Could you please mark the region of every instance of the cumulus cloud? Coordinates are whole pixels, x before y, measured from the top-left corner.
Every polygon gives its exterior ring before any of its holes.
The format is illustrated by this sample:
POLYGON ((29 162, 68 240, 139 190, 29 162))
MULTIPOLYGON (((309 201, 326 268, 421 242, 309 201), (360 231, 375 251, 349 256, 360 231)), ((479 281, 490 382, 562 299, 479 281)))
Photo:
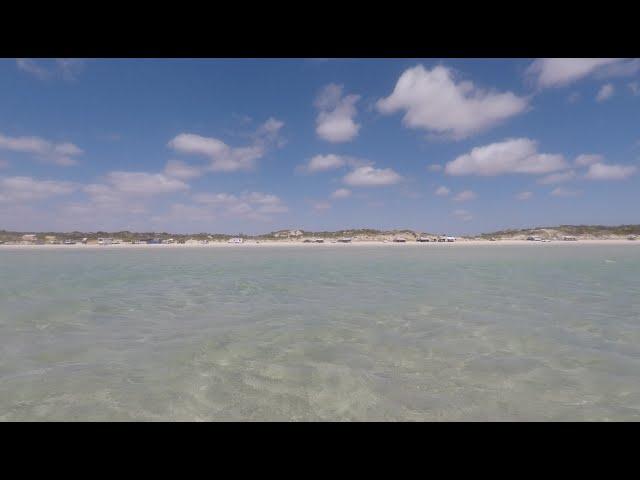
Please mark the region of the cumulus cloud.
POLYGON ((348 142, 357 136, 361 126, 355 122, 354 117, 358 114, 355 105, 360 98, 360 95, 349 95, 343 96, 343 85, 329 84, 323 88, 315 100, 314 104, 319 111, 316 121, 316 132, 319 137, 331 143, 337 143, 348 142))
POLYGON ((205 156, 211 160, 206 170, 218 172, 228 172, 252 170, 255 166, 257 160, 263 157, 271 146, 281 146, 283 141, 278 134, 285 123, 270 117, 252 136, 252 144, 242 147, 231 147, 219 139, 190 133, 180 133, 169 142, 168 146, 179 153, 205 156))
POLYGON ((296 170, 303 173, 307 173, 311 174, 326 171, 338 169, 347 166, 356 168, 355 167, 370 165, 374 162, 349 156, 332 154, 325 155, 316 155, 310 159, 308 163, 297 167, 296 170))
POLYGON ((169 143, 169 146, 175 150, 187 154, 198 154, 212 157, 221 155, 226 152, 229 147, 222 141, 214 138, 204 137, 199 135, 193 134, 182 133, 173 138, 169 143))
POLYGON ((440 196, 447 196, 451 193, 450 189, 444 186, 439 186, 435 191, 435 195, 440 196))
POLYGON ((390 168, 382 169, 375 168, 372 166, 362 166, 355 169, 344 176, 343 181, 346 184, 352 186, 379 186, 390 185, 398 183, 402 180, 402 177, 396 172, 390 168))
POLYGON ((342 199, 347 198, 352 195, 351 194, 351 190, 345 188, 341 188, 336 190, 330 195, 330 198, 335 199, 342 199))
POLYGON ((580 166, 588 166, 597 163, 601 163, 604 159, 603 155, 595 154, 582 154, 577 156, 574 161, 575 165, 580 166))
POLYGON ((462 139, 490 128, 509 118, 525 111, 528 105, 528 100, 511 92, 501 92, 482 90, 469 81, 456 81, 451 70, 443 66, 437 66, 430 70, 420 65, 404 71, 398 80, 392 93, 388 97, 380 99, 376 104, 377 110, 383 114, 390 114, 404 110, 403 124, 409 128, 425 130, 432 133, 454 139, 462 139))
POLYGON ((224 193, 199 193, 194 195, 193 198, 196 203, 203 204, 215 209, 223 216, 244 218, 254 220, 260 220, 267 221, 271 219, 270 215, 288 212, 288 208, 280 198, 275 195, 258 192, 245 192, 239 195, 224 193))
POLYGON ((13 177, 4 177, 0 178, 0 202, 5 203, 14 203, 27 202, 47 199, 51 197, 61 196, 70 194, 77 188, 73 183, 64 181, 40 180, 24 176, 17 176, 13 177))
POLYGON ((69 166, 76 165, 77 161, 74 157, 83 153, 81 149, 74 144, 69 142, 55 143, 36 136, 11 137, 0 134, 0 149, 16 152, 30 154, 40 161, 61 166, 69 166))
POLYGON ((543 88, 559 87, 564 86, 587 76, 593 73, 600 68, 620 62, 623 59, 607 58, 542 58, 534 61, 527 69, 526 74, 533 77, 538 87, 543 88))
POLYGON ((104 179, 104 183, 94 183, 83 186, 82 190, 88 197, 88 201, 81 204, 73 204, 67 207, 66 214, 75 215, 89 221, 94 217, 100 222, 113 223, 106 217, 115 214, 127 219, 147 212, 149 202, 154 196, 180 192, 188 190, 189 186, 181 180, 159 173, 114 171, 107 174, 104 179))
POLYGON ((342 167, 347 163, 345 158, 338 155, 330 154, 328 155, 317 155, 312 158, 311 159, 306 167, 306 170, 311 173, 316 172, 330 170, 342 167))
POLYGON ((614 86, 610 83, 603 85, 600 89, 597 94, 596 99, 598 102, 602 102, 612 97, 614 93, 614 86))
POLYGON ((453 199, 457 202, 464 202, 472 200, 477 198, 477 196, 474 191, 468 190, 464 190, 456 195, 453 199))
POLYGON ((283 213, 288 211, 288 209, 281 199, 275 195, 258 192, 250 192, 252 193, 245 194, 241 197, 252 205, 255 205, 260 213, 283 213))
POLYGON ((516 199, 523 201, 525 201, 530 199, 533 197, 533 193, 529 191, 525 191, 521 192, 516 195, 516 199))
POLYGON ((545 174, 565 168, 566 163, 562 155, 538 153, 536 142, 527 138, 517 138, 473 148, 469 153, 460 156, 446 164, 445 172, 450 175, 469 175, 492 176, 515 173, 528 174, 545 174))
POLYGON ((609 165, 602 163, 596 163, 589 166, 587 173, 585 174, 585 178, 592 180, 623 180, 628 178, 637 172, 637 167, 630 165, 609 165))
POLYGON ((115 171, 107 174, 106 179, 112 188, 121 193, 131 195, 152 195, 182 191, 189 189, 189 185, 178 179, 169 177, 163 174, 157 173, 115 171))
POLYGON ((255 162, 264 155, 263 149, 259 146, 237 147, 239 148, 230 147, 220 140, 213 138, 205 137, 195 134, 182 133, 178 135, 170 141, 169 146, 178 152, 188 154, 196 154, 208 156, 212 160, 208 170, 230 172, 241 170, 250 170, 255 167, 255 162))
POLYGON ((177 178, 183 180, 187 180, 201 176, 204 170, 201 167, 190 165, 186 163, 179 160, 171 160, 167 162, 165 167, 164 174, 170 177, 177 178))
POLYGON ((194 200, 199 203, 213 205, 219 205, 232 204, 238 202, 238 198, 234 195, 225 193, 198 193, 193 195, 194 200))
POLYGON ((283 126, 284 126, 284 122, 271 117, 261 125, 256 132, 255 137, 261 142, 274 142, 278 143, 284 141, 280 136, 280 132, 283 126))
POLYGON ((572 180, 576 175, 575 171, 571 170, 560 172, 551 174, 544 177, 539 180, 538 183, 547 185, 548 184, 556 184, 566 182, 572 180))

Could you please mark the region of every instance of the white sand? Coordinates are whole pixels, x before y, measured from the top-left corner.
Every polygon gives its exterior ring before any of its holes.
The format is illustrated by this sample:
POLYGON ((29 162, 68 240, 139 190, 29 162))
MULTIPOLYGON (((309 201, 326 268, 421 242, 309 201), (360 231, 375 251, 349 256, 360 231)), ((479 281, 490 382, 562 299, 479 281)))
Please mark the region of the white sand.
POLYGON ((454 242, 429 242, 423 243, 412 241, 402 243, 375 241, 354 241, 350 243, 333 243, 327 240, 324 244, 306 243, 299 241, 262 241, 258 243, 254 241, 247 241, 241 244, 232 244, 224 242, 213 242, 205 244, 114 244, 105 246, 96 244, 55 245, 51 244, 39 245, 0 245, 0 250, 13 249, 107 249, 111 250, 126 249, 209 248, 258 248, 281 247, 310 248, 324 248, 328 246, 335 248, 351 248, 360 246, 398 248, 450 248, 481 245, 497 247, 507 245, 526 245, 538 248, 551 245, 579 246, 584 245, 635 245, 640 246, 640 241, 632 241, 625 239, 599 239, 591 240, 538 242, 523 240, 501 240, 497 241, 479 240, 461 240, 454 242))

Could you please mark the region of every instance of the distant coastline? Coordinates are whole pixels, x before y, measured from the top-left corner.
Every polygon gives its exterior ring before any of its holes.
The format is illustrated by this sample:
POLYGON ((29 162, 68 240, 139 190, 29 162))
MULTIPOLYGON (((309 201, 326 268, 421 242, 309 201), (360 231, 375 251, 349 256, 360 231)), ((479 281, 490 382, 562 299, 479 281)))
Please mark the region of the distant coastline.
POLYGON ((238 245, 225 242, 213 242, 205 244, 134 244, 128 243, 114 244, 105 246, 97 244, 75 244, 71 245, 55 244, 0 244, 0 251, 52 251, 56 250, 95 251, 166 250, 195 249, 208 250, 223 249, 264 249, 279 248, 308 250, 327 249, 355 248, 410 249, 435 249, 479 247, 498 248, 509 246, 521 246, 525 248, 543 248, 547 246, 559 248, 587 248, 591 246, 619 246, 640 247, 640 241, 632 241, 620 239, 581 240, 576 242, 552 241, 548 243, 532 242, 524 240, 503 240, 497 241, 460 239, 453 243, 437 243, 425 244, 417 242, 400 243, 377 241, 357 241, 347 244, 335 242, 325 243, 321 245, 300 242, 268 241, 248 241, 238 245))
POLYGON ((127 231, 111 232, 15 232, 0 230, 0 246, 53 246, 58 245, 69 247, 76 245, 83 246, 150 246, 170 245, 181 246, 232 245, 242 244, 246 245, 335 244, 349 243, 368 244, 381 244, 462 243, 466 244, 491 243, 521 243, 525 241, 541 242, 576 241, 592 243, 597 242, 627 242, 637 240, 640 245, 640 225, 601 226, 593 225, 562 225, 553 227, 539 227, 527 229, 513 229, 481 234, 455 237, 440 233, 421 232, 407 229, 397 230, 357 229, 348 230, 312 232, 297 229, 276 231, 260 235, 199 233, 195 234, 175 234, 164 232, 131 232, 127 231))

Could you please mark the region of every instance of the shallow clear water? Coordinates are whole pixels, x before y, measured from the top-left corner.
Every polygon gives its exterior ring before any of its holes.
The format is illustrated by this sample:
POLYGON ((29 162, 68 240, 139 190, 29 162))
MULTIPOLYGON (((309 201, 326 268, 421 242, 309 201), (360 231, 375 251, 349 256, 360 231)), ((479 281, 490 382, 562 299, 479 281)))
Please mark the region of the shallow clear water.
POLYGON ((219 248, 0 250, 0 420, 640 420, 640 249, 635 246, 601 246, 541 244, 517 246, 415 245, 379 247, 344 246, 219 248))

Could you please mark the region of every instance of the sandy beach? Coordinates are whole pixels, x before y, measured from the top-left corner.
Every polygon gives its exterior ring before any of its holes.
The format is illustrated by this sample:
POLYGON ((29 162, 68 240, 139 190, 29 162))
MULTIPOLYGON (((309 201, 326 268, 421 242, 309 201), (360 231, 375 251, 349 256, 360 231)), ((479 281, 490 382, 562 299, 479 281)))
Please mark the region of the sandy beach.
POLYGON ((623 245, 640 246, 640 241, 632 241, 625 239, 592 239, 573 241, 566 241, 558 240, 546 242, 519 240, 501 240, 497 241, 479 240, 459 240, 452 242, 427 242, 423 243, 414 241, 405 243, 374 241, 354 241, 350 243, 326 242, 321 244, 311 243, 305 243, 301 241, 247 241, 240 244, 233 244, 225 242, 211 242, 207 244, 132 244, 126 243, 106 245, 90 244, 79 244, 68 245, 58 244, 30 245, 8 244, 0 245, 0 251, 14 249, 27 250, 34 249, 38 250, 45 249, 87 249, 110 250, 135 249, 192 249, 225 248, 237 249, 242 248, 258 248, 281 247, 304 248, 314 249, 327 247, 336 248, 378 247, 397 248, 450 248, 476 246, 489 246, 493 247, 521 245, 536 248, 561 245, 567 246, 623 245))

